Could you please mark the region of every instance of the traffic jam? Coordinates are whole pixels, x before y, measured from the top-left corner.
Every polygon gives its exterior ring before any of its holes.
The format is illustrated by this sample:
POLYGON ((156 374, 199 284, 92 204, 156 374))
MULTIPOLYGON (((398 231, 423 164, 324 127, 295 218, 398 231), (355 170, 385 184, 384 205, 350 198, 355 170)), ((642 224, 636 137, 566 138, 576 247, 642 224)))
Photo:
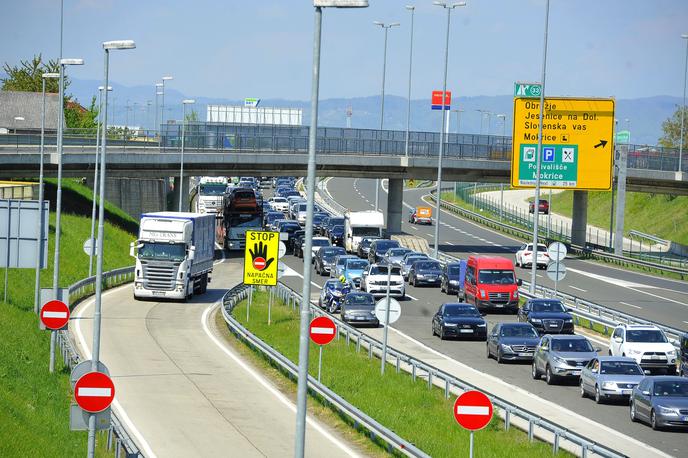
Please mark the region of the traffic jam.
MULTIPOLYGON (((619 325, 613 332, 605 349, 599 343, 601 337, 575 333, 574 317, 561 300, 554 298, 525 298, 518 292, 522 281, 516 277, 515 268, 530 268, 535 261, 537 268, 548 268, 553 248, 539 243, 535 260, 532 244, 522 244, 513 258, 473 255, 451 262, 441 262, 428 254, 410 249, 385 234, 383 213, 376 211, 348 211, 342 217, 314 203, 312 253, 312 271, 323 280, 317 299, 318 306, 330 314, 338 314, 345 323, 359 327, 379 327, 381 323, 375 312, 376 302, 387 295, 403 302, 422 299, 409 296, 408 290, 421 291, 437 289, 448 298, 445 302, 435 304, 428 331, 440 341, 485 341, 485 357, 498 364, 515 363, 515 367, 526 365, 534 381, 542 381, 548 385, 578 385, 581 398, 589 398, 592 402, 626 406, 630 421, 645 423, 654 429, 688 428, 688 337, 681 340, 683 352, 678 352, 661 329, 652 325, 619 325)), ((305 248, 306 199, 296 188, 297 179, 291 177, 261 178, 242 177, 227 186, 227 195, 247 195, 251 190, 263 230, 278 232, 290 256, 303 259, 305 248), (263 188, 271 188, 271 197, 263 198, 263 188)), ((410 209, 407 220, 411 224, 433 224, 432 209, 427 206, 410 209)), ((230 226, 225 219, 225 235, 230 233, 230 226)), ((233 238, 238 240, 242 235, 234 233, 233 238)))

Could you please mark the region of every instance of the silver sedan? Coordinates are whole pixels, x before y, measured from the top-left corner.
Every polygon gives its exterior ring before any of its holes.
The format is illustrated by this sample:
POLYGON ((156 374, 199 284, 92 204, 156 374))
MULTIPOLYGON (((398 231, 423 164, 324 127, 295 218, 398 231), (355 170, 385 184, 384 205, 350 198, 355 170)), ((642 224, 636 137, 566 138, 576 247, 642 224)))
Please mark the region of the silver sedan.
POLYGON ((591 360, 581 372, 580 381, 580 391, 581 397, 592 396, 598 404, 610 399, 628 399, 637 385, 645 375, 642 369, 633 358, 625 357, 599 356, 591 360))

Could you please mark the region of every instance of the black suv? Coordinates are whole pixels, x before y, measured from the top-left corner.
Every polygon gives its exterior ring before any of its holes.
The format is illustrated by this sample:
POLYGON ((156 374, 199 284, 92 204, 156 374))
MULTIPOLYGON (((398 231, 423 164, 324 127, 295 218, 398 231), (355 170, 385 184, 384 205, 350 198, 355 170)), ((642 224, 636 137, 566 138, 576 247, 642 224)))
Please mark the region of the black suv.
POLYGON ((529 299, 518 311, 518 321, 531 323, 539 334, 574 334, 574 329, 573 318, 560 300, 556 299, 529 299))
POLYGON ((371 264, 380 263, 383 259, 384 255, 388 249, 400 247, 399 242, 395 240, 385 239, 377 239, 372 242, 368 254, 368 259, 371 264))

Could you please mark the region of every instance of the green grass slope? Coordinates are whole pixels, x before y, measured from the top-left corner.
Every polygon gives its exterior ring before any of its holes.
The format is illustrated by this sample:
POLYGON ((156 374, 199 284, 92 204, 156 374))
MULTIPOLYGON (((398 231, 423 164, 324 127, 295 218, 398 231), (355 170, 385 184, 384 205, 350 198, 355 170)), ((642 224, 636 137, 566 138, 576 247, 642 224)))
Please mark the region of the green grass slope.
MULTIPOLYGON (((34 269, 9 269, 8 302, 2 302, 4 287, 0 281, 0 339, 2 347, 0 354, 0 456, 5 457, 51 456, 68 457, 86 454, 87 432, 70 432, 69 427, 69 407, 72 395, 69 383, 69 370, 63 365, 58 354, 55 374, 50 374, 48 370, 50 332, 38 330, 38 318, 33 312, 34 282, 34 269)), ((82 251, 82 244, 90 235, 90 218, 63 212, 60 265, 60 286, 65 287, 88 275, 88 256, 82 251)), ((132 261, 128 254, 128 245, 136 236, 110 223, 105 223, 104 270, 131 265, 132 261)), ((51 287, 53 275, 55 213, 50 213, 49 266, 41 272, 41 287, 51 287)), ((90 203, 76 193, 64 193, 64 208, 90 207, 90 203)))

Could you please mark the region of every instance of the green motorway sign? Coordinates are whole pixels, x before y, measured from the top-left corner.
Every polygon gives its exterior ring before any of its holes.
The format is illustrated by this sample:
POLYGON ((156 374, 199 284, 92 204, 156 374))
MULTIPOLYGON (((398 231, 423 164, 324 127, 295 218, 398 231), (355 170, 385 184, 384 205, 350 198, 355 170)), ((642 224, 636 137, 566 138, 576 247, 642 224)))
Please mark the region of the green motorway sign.
POLYGON ((630 131, 626 130, 622 131, 618 131, 616 134, 615 138, 615 142, 618 144, 630 143, 630 131))
POLYGON ((528 83, 514 82, 514 97, 533 98, 539 98, 541 94, 542 87, 540 83, 528 83))

